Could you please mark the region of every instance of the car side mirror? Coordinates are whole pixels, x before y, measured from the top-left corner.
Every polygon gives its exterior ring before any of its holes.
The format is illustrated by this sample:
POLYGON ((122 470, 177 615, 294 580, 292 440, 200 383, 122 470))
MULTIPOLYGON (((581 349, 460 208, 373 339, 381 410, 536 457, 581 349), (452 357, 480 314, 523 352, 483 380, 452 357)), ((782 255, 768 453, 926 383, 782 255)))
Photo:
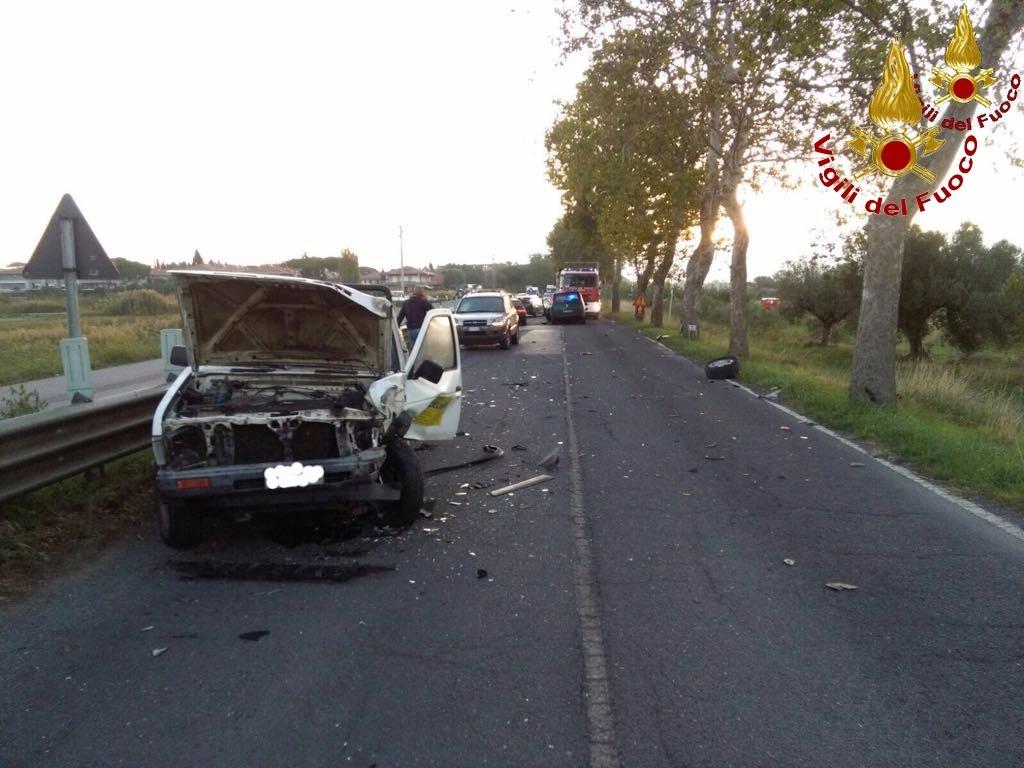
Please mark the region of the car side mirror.
POLYGON ((176 345, 171 348, 169 361, 171 365, 181 367, 187 367, 189 364, 186 347, 180 345, 176 345))
POLYGON ((412 378, 423 378, 432 383, 437 384, 443 376, 444 370, 440 365, 430 360, 423 360, 414 372, 412 378))

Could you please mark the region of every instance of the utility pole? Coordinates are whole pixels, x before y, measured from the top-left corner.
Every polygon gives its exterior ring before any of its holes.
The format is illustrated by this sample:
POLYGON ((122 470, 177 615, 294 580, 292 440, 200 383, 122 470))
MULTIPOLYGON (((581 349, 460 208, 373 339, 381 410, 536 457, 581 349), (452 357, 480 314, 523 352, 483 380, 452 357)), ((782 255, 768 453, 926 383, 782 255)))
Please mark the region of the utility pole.
POLYGON ((400 251, 400 289, 404 296, 405 275, 404 270, 404 251, 403 228, 402 224, 399 227, 400 251))

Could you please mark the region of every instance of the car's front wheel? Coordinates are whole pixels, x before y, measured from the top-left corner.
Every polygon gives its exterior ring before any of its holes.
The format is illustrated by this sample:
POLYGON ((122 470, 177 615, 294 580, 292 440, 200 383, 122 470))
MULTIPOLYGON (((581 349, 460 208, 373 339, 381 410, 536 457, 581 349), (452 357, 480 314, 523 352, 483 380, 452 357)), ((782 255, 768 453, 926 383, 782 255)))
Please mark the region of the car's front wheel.
POLYGON ((397 527, 406 527, 415 522, 423 503, 424 493, 424 476, 415 453, 409 443, 401 438, 388 443, 386 458, 381 471, 382 480, 387 483, 399 483, 401 495, 399 500, 386 502, 381 506, 387 524, 397 527))
POLYGON ((199 542, 202 537, 202 515, 201 510, 179 501, 170 500, 157 493, 156 498, 156 511, 160 535, 163 541, 172 548, 181 549, 189 547, 199 542))
POLYGON ((499 341, 499 345, 501 349, 505 350, 509 349, 511 342, 511 335, 507 328, 505 332, 499 341))

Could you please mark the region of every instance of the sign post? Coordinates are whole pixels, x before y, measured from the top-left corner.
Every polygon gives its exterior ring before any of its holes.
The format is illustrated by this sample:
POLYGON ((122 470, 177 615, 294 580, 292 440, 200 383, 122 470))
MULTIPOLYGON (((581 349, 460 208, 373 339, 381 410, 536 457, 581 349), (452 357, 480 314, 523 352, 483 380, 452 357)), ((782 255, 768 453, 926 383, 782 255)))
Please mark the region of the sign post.
POLYGON ((96 279, 120 279, 119 272, 107 255, 70 195, 65 194, 58 205, 31 258, 22 271, 25 278, 63 280, 66 294, 69 337, 60 341, 61 359, 69 393, 73 403, 91 402, 94 393, 92 381, 87 339, 82 336, 78 300, 78 282, 79 278, 96 279))

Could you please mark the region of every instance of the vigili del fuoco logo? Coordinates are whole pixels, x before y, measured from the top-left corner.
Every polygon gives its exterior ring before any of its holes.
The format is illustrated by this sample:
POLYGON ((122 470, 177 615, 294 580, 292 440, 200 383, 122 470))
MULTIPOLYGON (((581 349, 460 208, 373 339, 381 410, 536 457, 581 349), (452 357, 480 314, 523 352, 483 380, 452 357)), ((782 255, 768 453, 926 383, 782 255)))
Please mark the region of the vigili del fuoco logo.
MULTIPOLYGON (((1021 77, 1014 73, 1004 100, 996 108, 984 94, 997 82, 992 68, 981 69, 982 58, 967 8, 963 5, 945 53, 945 65, 935 68, 929 82, 944 92, 931 105, 923 100, 917 74, 911 72, 901 39, 894 39, 889 45, 879 84, 869 104, 868 116, 874 128, 851 125, 852 139, 846 143, 846 149, 857 157, 858 163, 851 180, 837 171, 834 152, 827 147, 832 137, 827 133, 814 143, 815 152, 824 155, 817 164, 824 169, 817 175, 820 182, 837 193, 846 203, 853 204, 862 188, 855 183, 870 175, 896 178, 913 173, 929 184, 935 184, 936 176, 919 161, 939 150, 946 141, 938 136, 941 130, 972 131, 971 118, 964 120, 947 119, 923 130, 916 128, 921 121, 935 123, 938 119, 937 106, 947 101, 965 104, 974 101, 990 112, 977 115, 977 129, 993 124, 1010 110, 1017 97, 1021 77)), ((912 204, 916 212, 923 212, 928 202, 944 203, 963 185, 965 176, 971 171, 978 144, 976 136, 970 132, 965 138, 957 170, 933 192, 920 193, 909 206, 907 199, 883 204, 881 196, 866 200, 863 208, 867 213, 891 216, 908 215, 912 204)))

